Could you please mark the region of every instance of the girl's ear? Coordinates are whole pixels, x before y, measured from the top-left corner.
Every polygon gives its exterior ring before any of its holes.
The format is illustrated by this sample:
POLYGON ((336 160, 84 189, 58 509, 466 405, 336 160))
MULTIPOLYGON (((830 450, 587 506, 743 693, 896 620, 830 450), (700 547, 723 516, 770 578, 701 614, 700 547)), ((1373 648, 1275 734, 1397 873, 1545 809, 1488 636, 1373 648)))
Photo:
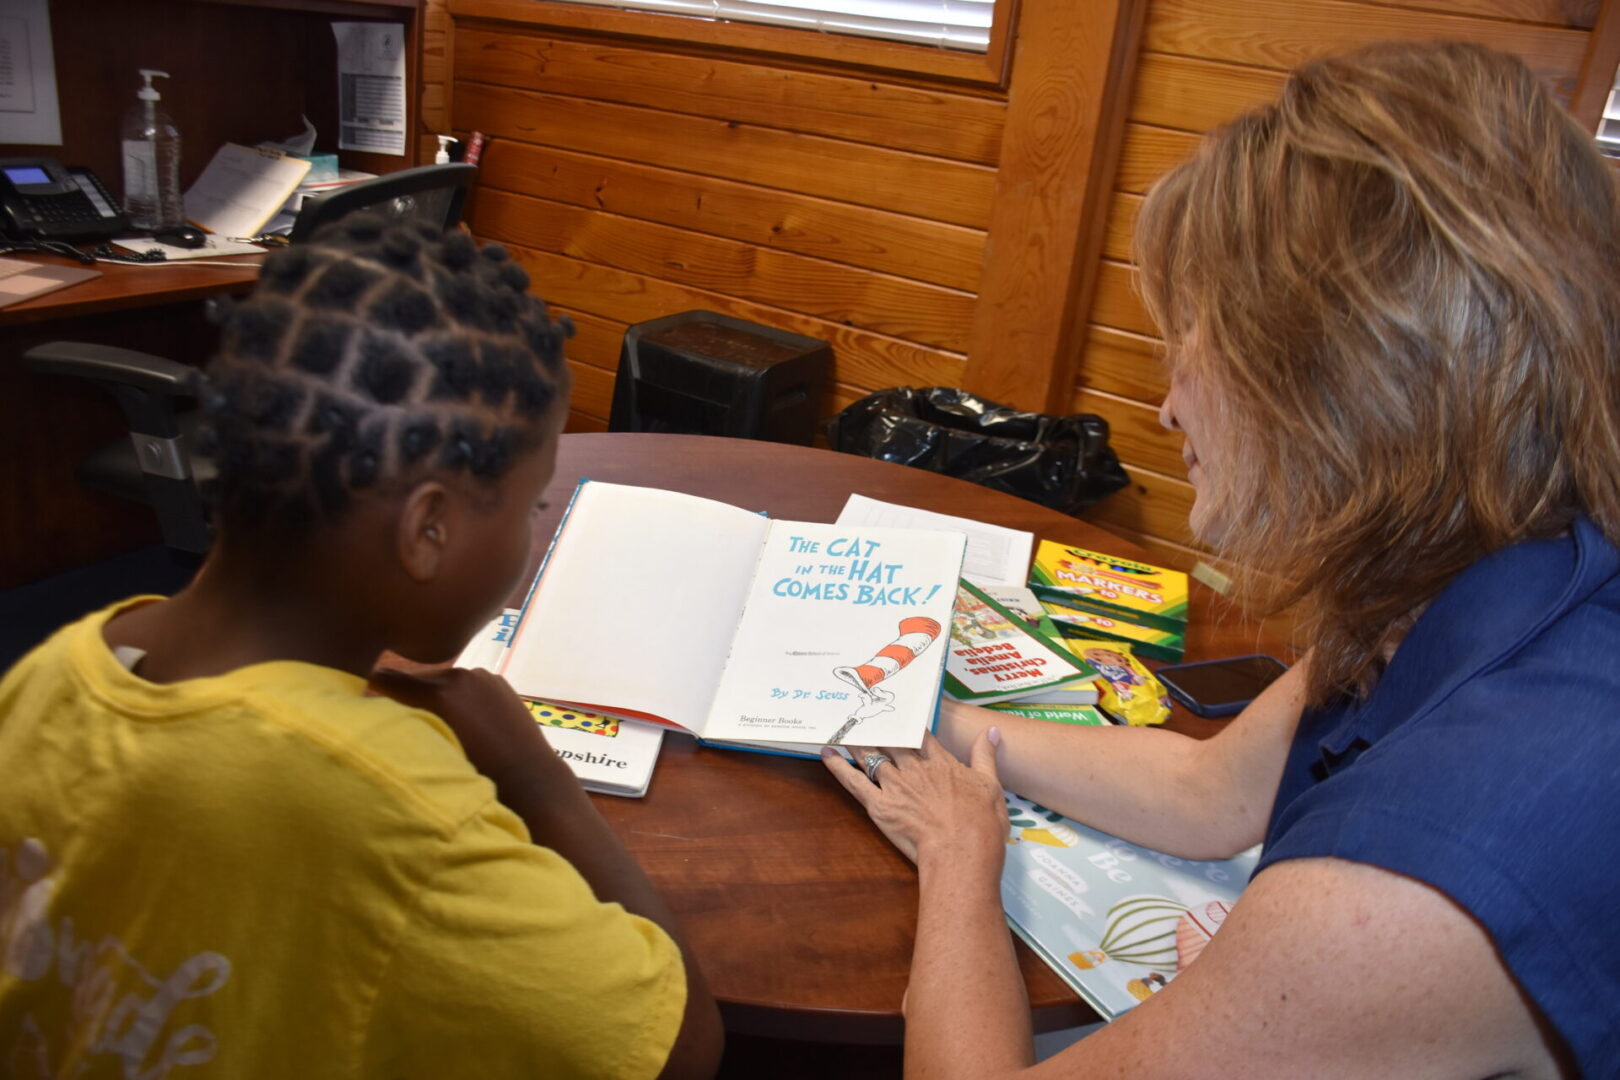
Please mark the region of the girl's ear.
POLYGON ((453 513, 453 498, 451 493, 440 481, 428 480, 416 485, 404 498, 396 525, 396 548, 402 569, 414 582, 423 583, 433 580, 441 571, 451 536, 453 513))

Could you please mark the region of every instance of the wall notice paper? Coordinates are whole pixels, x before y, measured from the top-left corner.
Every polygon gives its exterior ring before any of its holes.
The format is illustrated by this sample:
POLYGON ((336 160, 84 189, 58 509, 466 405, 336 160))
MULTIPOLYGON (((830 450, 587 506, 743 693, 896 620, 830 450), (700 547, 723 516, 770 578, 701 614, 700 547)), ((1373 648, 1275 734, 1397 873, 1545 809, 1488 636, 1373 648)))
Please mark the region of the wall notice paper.
POLYGON ((339 72, 340 149, 365 151, 404 156, 406 140, 406 118, 404 26, 400 24, 334 22, 332 26, 337 44, 339 72))
POLYGON ((955 531, 967 534, 967 546, 961 574, 978 585, 1025 585, 1033 544, 1033 533, 879 501, 859 494, 851 494, 836 523, 901 528, 955 531))
POLYGON ((34 145, 60 145, 62 141, 48 6, 48 0, 0 0, 0 143, 34 145))
POLYGON ((214 156, 202 174, 184 196, 184 211, 187 218, 220 237, 228 239, 256 236, 296 189, 311 167, 309 160, 286 157, 278 153, 227 143, 214 156))

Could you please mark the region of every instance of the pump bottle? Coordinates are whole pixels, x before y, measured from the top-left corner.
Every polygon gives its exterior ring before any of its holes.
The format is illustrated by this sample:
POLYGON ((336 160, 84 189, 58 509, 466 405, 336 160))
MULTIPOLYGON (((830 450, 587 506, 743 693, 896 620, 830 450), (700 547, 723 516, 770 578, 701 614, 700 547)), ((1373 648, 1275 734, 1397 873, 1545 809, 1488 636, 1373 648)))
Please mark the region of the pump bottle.
POLYGON ((179 182, 180 135, 171 118, 159 105, 160 97, 152 82, 154 77, 169 78, 168 73, 151 69, 138 69, 146 84, 137 93, 137 101, 126 114, 122 129, 122 150, 125 208, 135 229, 148 231, 178 226, 184 221, 179 182))

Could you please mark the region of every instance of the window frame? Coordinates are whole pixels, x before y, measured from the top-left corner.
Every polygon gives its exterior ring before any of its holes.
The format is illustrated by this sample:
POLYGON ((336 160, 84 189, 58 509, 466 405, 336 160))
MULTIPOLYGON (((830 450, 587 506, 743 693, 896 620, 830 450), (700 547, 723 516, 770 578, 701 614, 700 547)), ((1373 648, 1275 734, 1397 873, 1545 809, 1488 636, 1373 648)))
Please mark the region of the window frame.
POLYGON ((711 48, 726 52, 746 52, 810 63, 819 68, 855 68, 996 89, 1005 88, 1010 64, 1010 45, 1020 0, 996 0, 987 50, 981 53, 865 37, 743 22, 722 23, 686 15, 631 11, 542 0, 448 0, 449 13, 456 19, 478 19, 711 48))

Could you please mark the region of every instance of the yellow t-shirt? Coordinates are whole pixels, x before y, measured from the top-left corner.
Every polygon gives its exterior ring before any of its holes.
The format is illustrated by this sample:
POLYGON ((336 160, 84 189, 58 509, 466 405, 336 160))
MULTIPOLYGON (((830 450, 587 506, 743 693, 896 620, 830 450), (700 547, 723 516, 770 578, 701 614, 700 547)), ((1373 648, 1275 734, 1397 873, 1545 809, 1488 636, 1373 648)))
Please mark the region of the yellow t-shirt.
POLYGON ((158 686, 126 671, 100 635, 115 606, 63 629, 0 681, 0 1075, 11 1077, 478 1077, 638 1077, 658 1074, 679 1029, 686 989, 679 952, 660 927, 597 899, 572 865, 531 839, 436 716, 364 694, 361 679, 298 661, 257 664, 219 677, 158 686))

